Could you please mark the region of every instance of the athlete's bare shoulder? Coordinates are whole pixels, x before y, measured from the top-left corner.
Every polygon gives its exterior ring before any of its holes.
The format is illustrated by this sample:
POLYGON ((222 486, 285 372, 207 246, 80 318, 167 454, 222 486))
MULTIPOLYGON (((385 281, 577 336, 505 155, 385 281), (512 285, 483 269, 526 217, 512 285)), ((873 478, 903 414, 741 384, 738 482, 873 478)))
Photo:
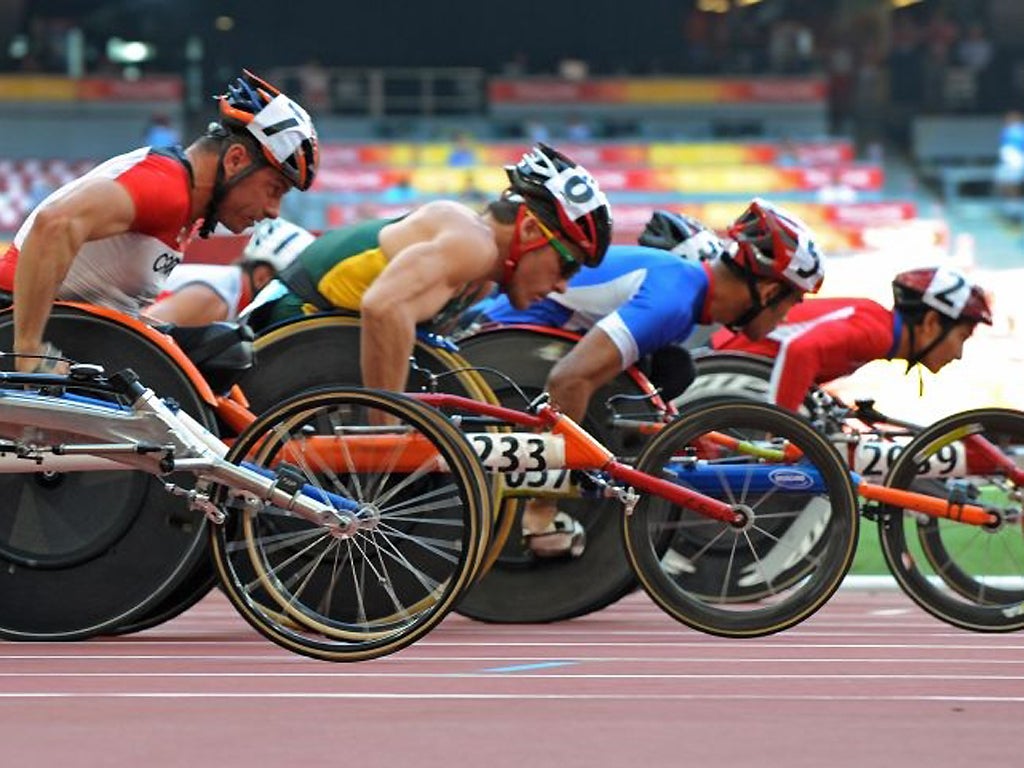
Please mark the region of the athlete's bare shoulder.
POLYGON ((380 244, 391 257, 413 244, 444 240, 448 248, 463 246, 478 251, 491 251, 497 248, 492 230, 481 216, 469 207, 454 201, 441 200, 429 202, 418 208, 402 219, 384 227, 380 234, 380 244))

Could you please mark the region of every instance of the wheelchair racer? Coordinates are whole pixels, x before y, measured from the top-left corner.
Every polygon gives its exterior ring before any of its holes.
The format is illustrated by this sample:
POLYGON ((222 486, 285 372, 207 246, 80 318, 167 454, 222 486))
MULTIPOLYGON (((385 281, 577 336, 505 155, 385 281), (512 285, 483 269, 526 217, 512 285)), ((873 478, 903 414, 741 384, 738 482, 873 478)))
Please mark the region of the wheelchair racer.
POLYGON ((769 386, 769 400, 794 411, 800 407, 811 385, 820 384, 851 374, 872 360, 905 360, 907 373, 918 364, 935 373, 962 356, 963 348, 978 324, 992 325, 992 312, 984 290, 959 271, 948 267, 927 267, 897 273, 892 283, 893 307, 889 309, 867 298, 820 298, 793 308, 782 325, 762 339, 753 340, 724 328, 711 336, 710 347, 717 351, 739 351, 775 359, 769 386))
MULTIPOLYGON (((785 210, 756 198, 731 225, 724 241, 697 221, 673 214, 656 213, 636 246, 612 245, 602 266, 576 275, 563 293, 552 294, 528 308, 516 307, 505 297, 490 298, 475 309, 474 321, 537 324, 583 332, 581 340, 552 368, 546 384, 553 402, 573 419, 581 420, 594 392, 626 368, 649 356, 651 378, 670 399, 684 390, 694 378, 693 362, 680 345, 699 326, 722 322, 753 339, 763 339, 806 294, 817 292, 824 278, 824 262, 809 228, 785 210)), ((583 554, 583 527, 547 499, 530 499, 523 511, 523 532, 528 548, 541 558, 583 554)))
POLYGON ((257 224, 238 261, 233 264, 199 264, 185 263, 175 267, 167 279, 162 293, 144 313, 146 317, 157 322, 185 326, 199 326, 221 321, 236 321, 240 313, 266 285, 316 238, 313 234, 295 224, 280 218, 264 220, 257 224))
POLYGON ((371 220, 322 234, 261 291, 243 317, 257 333, 288 319, 322 311, 345 310, 360 314, 361 372, 365 386, 396 391, 404 390, 418 325, 444 333, 467 307, 497 286, 515 307, 524 307, 553 291, 565 291, 567 281, 582 268, 600 265, 611 239, 612 220, 609 202, 588 171, 552 147, 540 143, 506 170, 510 186, 480 214, 462 203, 442 200, 430 202, 397 220, 371 220))
POLYGON ((53 300, 72 300, 101 305, 136 316, 158 296, 168 275, 181 262, 183 250, 197 228, 199 236, 207 236, 219 222, 232 232, 241 232, 259 220, 278 216, 282 197, 292 188, 308 190, 316 174, 319 153, 317 135, 310 117, 302 107, 254 74, 244 71, 218 99, 219 120, 185 149, 144 147, 113 158, 53 192, 29 215, 0 261, 0 289, 13 299, 16 364, 19 371, 58 369, 60 353, 43 339, 53 300))

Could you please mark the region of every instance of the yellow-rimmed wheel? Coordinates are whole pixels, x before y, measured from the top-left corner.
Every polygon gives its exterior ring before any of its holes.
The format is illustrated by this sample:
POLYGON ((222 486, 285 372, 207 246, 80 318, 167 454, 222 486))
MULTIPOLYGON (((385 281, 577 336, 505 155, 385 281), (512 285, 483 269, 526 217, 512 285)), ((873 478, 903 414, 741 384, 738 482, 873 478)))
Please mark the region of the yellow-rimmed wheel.
POLYGON ((623 526, 628 557, 642 585, 660 607, 682 623, 708 633, 732 637, 753 637, 777 632, 797 624, 818 610, 839 586, 853 559, 858 529, 858 506, 850 476, 837 451, 805 420, 773 405, 728 398, 695 406, 675 420, 645 447, 636 468, 727 503, 742 514, 742 523, 720 522, 656 496, 644 495, 623 526), (714 547, 721 577, 716 591, 705 582, 695 591, 688 579, 678 577, 700 567, 700 559, 714 547), (806 536, 786 540, 772 532, 779 519, 800 520, 813 506, 817 528, 806 536), (682 538, 693 538, 705 543, 685 557, 666 558, 670 545, 682 538), (757 583, 756 597, 735 588, 757 583))
MULTIPOLYGON (((348 387, 361 385, 360 358, 361 343, 359 317, 339 314, 322 314, 301 318, 276 326, 255 340, 256 364, 240 382, 253 413, 262 413, 295 394, 307 389, 321 387, 348 387)), ((440 392, 459 395, 483 402, 496 403, 496 398, 482 378, 458 354, 418 339, 412 352, 416 367, 410 373, 407 388, 410 392, 436 388, 440 392)), ((482 553, 481 570, 487 560, 494 558, 509 529, 496 509, 489 536, 489 545, 482 553)), ((496 498, 500 485, 500 478, 488 475, 490 493, 496 498)))
POLYGON ((480 464, 463 435, 440 413, 405 396, 354 388, 313 391, 299 395, 260 416, 232 447, 228 459, 277 471, 284 460, 316 499, 346 499, 360 523, 357 531, 346 534, 305 520, 282 508, 258 504, 232 504, 230 490, 221 488, 217 498, 231 510, 226 524, 213 528, 212 545, 216 567, 231 602, 258 631, 281 646, 306 655, 334 661, 356 661, 394 652, 414 642, 439 623, 475 576, 491 521, 490 499, 480 464))

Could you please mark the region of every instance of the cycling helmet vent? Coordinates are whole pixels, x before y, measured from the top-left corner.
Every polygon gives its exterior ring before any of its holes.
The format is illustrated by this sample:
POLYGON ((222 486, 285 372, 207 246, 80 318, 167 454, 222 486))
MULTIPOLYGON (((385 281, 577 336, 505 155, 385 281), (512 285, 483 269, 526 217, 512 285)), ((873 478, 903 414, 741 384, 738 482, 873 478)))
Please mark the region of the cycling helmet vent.
POLYGON ((727 233, 737 242, 730 257, 735 264, 755 277, 788 283, 800 291, 814 293, 819 289, 824 279, 824 260, 815 243, 810 229, 796 217, 780 208, 760 199, 755 199, 730 227, 727 233))
POLYGON ((561 232, 573 244, 582 250, 586 266, 595 266, 600 263, 611 241, 612 223, 610 204, 594 178, 587 170, 553 148, 541 143, 524 155, 516 165, 505 168, 510 183, 505 197, 519 197, 528 209, 545 223, 561 232))

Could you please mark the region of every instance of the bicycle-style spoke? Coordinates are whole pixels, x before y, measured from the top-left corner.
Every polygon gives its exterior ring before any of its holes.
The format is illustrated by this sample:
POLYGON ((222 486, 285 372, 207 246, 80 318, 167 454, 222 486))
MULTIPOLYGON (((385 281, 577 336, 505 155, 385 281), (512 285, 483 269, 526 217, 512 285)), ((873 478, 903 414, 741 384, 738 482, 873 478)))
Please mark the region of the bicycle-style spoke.
POLYGON ((326 392, 304 395, 263 416, 233 447, 231 454, 273 469, 286 461, 301 477, 300 492, 322 502, 341 496, 357 503, 349 530, 327 528, 271 506, 247 508, 236 521, 217 532, 214 549, 220 573, 231 600, 260 631, 285 646, 318 657, 345 660, 368 657, 396 650, 433 626, 448 611, 474 574, 491 517, 483 472, 462 435, 430 408, 398 396, 359 390, 340 393, 326 392))
POLYGON ((913 498, 904 507, 885 506, 878 522, 883 555, 898 584, 922 609, 951 624, 976 631, 1011 631, 1024 628, 1024 615, 1019 609, 1024 600, 1024 532, 1019 523, 1023 497, 1015 473, 1024 443, 1024 413, 994 408, 956 413, 926 428, 901 452, 884 480, 887 486, 940 500, 955 513, 958 504, 978 505, 997 521, 985 527, 960 520, 955 514, 949 519, 932 517, 914 509, 913 498))
POLYGON ((628 552, 641 577, 641 584, 664 609, 681 621, 702 630, 730 636, 764 635, 793 625, 817 609, 837 587, 853 556, 858 511, 849 475, 835 451, 806 422, 764 403, 719 402, 683 415, 652 440, 637 464, 643 472, 656 468, 659 476, 729 504, 746 520, 737 525, 702 518, 696 510, 674 507, 664 500, 643 499, 625 525, 628 552), (783 460, 783 447, 793 447, 802 458, 794 463, 783 460))

